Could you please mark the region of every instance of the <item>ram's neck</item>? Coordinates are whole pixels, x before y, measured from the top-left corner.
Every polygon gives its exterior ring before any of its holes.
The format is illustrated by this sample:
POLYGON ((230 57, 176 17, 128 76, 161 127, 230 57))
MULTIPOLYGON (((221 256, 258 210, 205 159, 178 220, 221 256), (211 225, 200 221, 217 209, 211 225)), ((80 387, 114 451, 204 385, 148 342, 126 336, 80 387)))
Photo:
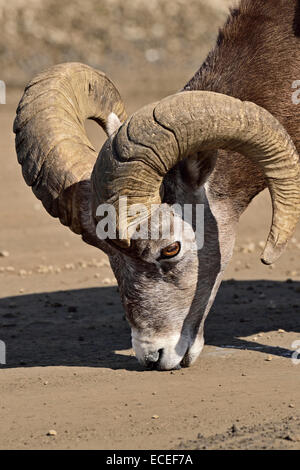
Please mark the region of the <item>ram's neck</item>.
MULTIPOLYGON (((243 100, 252 101, 268 110, 282 123, 291 136, 300 153, 300 105, 296 107, 292 100, 293 89, 292 85, 295 80, 300 79, 300 16, 298 2, 282 0, 242 0, 240 7, 234 10, 219 35, 215 49, 210 53, 200 69, 184 88, 186 90, 206 90, 226 94, 243 100)), ((212 197, 228 202, 239 217, 253 197, 266 187, 261 171, 243 156, 230 152, 220 151, 216 167, 209 180, 208 184, 212 197)))

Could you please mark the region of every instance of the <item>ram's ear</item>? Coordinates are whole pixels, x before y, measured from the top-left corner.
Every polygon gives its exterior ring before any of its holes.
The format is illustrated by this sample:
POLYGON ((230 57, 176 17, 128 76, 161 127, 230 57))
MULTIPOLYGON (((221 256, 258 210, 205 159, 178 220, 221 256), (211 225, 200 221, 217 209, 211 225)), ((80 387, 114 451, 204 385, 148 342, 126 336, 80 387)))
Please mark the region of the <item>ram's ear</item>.
POLYGON ((180 171, 183 181, 187 186, 193 190, 196 190, 205 183, 209 176, 212 172, 216 163, 217 155, 217 151, 206 151, 204 152, 200 152, 193 156, 187 158, 181 162, 180 167, 180 171))
POLYGON ((110 137, 118 130, 122 123, 121 122, 118 116, 113 112, 111 112, 108 117, 107 120, 106 127, 106 131, 109 137, 110 137))

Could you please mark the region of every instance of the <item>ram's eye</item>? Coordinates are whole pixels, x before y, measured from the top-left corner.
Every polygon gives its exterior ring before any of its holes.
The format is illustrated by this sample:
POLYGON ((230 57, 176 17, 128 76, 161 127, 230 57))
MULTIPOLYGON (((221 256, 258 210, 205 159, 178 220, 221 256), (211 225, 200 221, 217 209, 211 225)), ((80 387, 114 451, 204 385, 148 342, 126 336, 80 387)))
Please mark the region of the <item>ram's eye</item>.
POLYGON ((180 252, 181 246, 180 242, 175 242, 165 248, 161 250, 161 259, 169 259, 175 257, 180 252))

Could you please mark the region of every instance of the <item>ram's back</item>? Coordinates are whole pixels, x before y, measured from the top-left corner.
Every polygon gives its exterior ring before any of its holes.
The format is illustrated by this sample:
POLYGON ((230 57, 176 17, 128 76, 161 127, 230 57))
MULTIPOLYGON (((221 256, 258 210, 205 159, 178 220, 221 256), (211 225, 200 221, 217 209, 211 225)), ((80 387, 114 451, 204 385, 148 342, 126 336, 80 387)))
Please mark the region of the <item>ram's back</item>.
MULTIPOLYGON (((224 27, 220 30, 216 45, 198 71, 184 88, 191 90, 208 90, 233 96, 242 100, 252 101, 266 109, 278 119, 288 131, 300 154, 300 105, 296 105, 293 99, 293 95, 296 91, 293 87, 294 82, 300 79, 300 0, 242 0, 237 8, 233 9, 224 27)), ((221 151, 219 155, 227 158, 219 158, 216 169, 211 178, 213 191, 220 197, 230 197, 237 194, 237 203, 242 211, 254 196, 264 188, 265 184, 260 172, 255 166, 240 155, 221 151)))

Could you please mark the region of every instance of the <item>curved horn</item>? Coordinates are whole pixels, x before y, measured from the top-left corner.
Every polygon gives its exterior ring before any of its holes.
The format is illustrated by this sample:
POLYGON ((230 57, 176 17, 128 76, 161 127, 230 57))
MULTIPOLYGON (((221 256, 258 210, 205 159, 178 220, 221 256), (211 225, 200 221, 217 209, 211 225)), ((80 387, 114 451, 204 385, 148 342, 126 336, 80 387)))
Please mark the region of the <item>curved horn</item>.
MULTIPOLYGON (((144 107, 125 122, 112 141, 107 141, 101 151, 92 175, 92 183, 96 189, 95 194, 98 204, 104 201, 114 204, 118 213, 118 200, 120 196, 127 196, 128 204, 143 203, 151 214, 151 204, 160 204, 159 191, 164 175, 181 160, 200 151, 219 149, 227 149, 241 153, 257 163, 263 170, 271 194, 273 206, 273 218, 271 228, 262 258, 263 263, 271 264, 280 256, 294 230, 300 215, 300 174, 299 157, 291 138, 277 120, 266 110, 250 102, 246 102, 221 94, 203 91, 189 91, 170 96, 157 103, 144 107)), ((128 236, 123 242, 128 246, 130 241, 128 236)), ((122 221, 118 220, 119 230, 122 221)), ((128 217, 129 224, 133 221, 128 217)))
POLYGON ((94 119, 109 134, 110 119, 124 121, 126 117, 123 103, 117 90, 105 74, 80 63, 68 63, 55 66, 40 74, 28 84, 18 107, 14 127, 16 138, 16 150, 26 183, 31 186, 34 193, 51 215, 60 219, 61 223, 70 227, 75 233, 83 235, 83 239, 89 243, 98 245, 93 234, 86 233, 87 229, 84 224, 89 225, 88 211, 90 193, 90 177, 97 155, 86 134, 84 124, 85 119, 94 119))

